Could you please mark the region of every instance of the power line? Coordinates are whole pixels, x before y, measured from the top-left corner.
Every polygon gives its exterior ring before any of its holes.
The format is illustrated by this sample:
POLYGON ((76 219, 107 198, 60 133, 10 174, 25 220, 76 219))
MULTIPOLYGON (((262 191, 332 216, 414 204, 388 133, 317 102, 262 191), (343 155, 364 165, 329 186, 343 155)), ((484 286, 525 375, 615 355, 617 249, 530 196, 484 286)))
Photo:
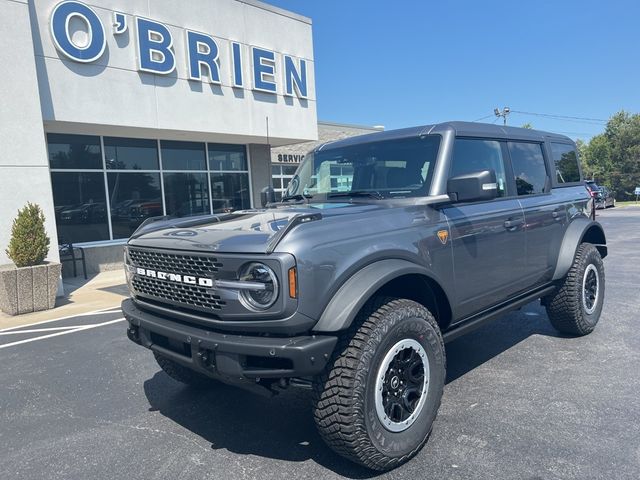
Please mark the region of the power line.
POLYGON ((595 136, 599 134, 595 133, 582 132, 566 131, 562 131, 554 130, 553 133, 558 133, 571 135, 588 136, 595 136))
POLYGON ((606 123, 609 120, 595 118, 572 116, 542 113, 521 111, 515 110, 510 110, 514 113, 519 113, 519 114, 535 116, 554 119, 560 120, 575 121, 579 121, 583 123, 594 122, 606 123))
POLYGON ((494 114, 489 114, 489 115, 482 117, 472 121, 473 122, 477 122, 490 118, 494 116, 494 114))

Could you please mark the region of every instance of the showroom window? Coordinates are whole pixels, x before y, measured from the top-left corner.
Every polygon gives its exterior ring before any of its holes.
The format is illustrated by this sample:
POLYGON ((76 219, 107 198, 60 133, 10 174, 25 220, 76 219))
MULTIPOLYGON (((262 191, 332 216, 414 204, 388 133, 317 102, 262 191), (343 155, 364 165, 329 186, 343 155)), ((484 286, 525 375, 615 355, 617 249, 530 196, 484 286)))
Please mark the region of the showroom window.
POLYGON ((103 174, 99 172, 51 172, 52 177, 54 208, 59 237, 65 242, 85 242, 109 239, 109 231, 103 174))
POLYGON ((138 139, 49 133, 47 137, 56 220, 61 240, 73 243, 123 239, 128 238, 146 218, 164 215, 180 217, 251 208, 251 201, 248 162, 245 145, 217 144, 149 139, 138 139))
POLYGON ((164 170, 195 170, 206 171, 206 161, 205 144, 197 142, 169 141, 161 141, 162 165, 164 170))
POLYGON ((274 190, 276 194, 276 199, 280 201, 284 192, 288 186, 289 182, 293 177, 298 167, 298 164, 272 164, 272 182, 274 190))
POLYGON ((180 217, 205 214, 210 213, 208 183, 206 173, 191 173, 172 172, 168 173, 164 173, 164 184, 167 215, 180 217))
POLYGON ((248 166, 245 147, 241 145, 209 144, 208 148, 209 166, 211 171, 210 178, 212 205, 213 212, 217 213, 250 208, 250 188, 248 166))
POLYGON ((153 140, 104 137, 105 157, 105 164, 107 169, 120 170, 159 170, 159 166, 157 145, 157 141, 153 140))
POLYGON ((48 139, 49 162, 52 169, 102 169, 102 160, 100 144, 100 138, 97 136, 77 135, 49 134, 48 139))
POLYGON ((163 215, 162 195, 160 185, 160 172, 141 173, 133 172, 107 172, 110 214, 114 239, 128 238, 146 218, 163 215))

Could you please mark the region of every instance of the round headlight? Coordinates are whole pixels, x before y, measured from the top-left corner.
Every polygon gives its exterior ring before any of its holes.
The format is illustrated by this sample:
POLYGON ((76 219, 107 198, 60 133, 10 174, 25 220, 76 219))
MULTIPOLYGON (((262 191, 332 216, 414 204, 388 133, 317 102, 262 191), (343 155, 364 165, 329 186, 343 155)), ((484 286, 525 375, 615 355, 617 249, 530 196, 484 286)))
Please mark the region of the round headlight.
POLYGON ((240 296, 246 306, 254 310, 266 310, 274 304, 278 296, 278 283, 276 275, 271 268, 262 263, 256 262, 252 262, 242 267, 239 280, 243 282, 250 282, 255 285, 252 287, 240 290, 240 296))

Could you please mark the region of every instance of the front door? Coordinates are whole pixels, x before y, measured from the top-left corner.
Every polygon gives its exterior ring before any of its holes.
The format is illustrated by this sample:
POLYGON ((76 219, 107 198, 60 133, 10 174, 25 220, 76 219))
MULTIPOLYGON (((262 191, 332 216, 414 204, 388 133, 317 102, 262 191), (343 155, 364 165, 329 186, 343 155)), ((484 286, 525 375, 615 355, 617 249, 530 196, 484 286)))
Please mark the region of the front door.
POLYGON ((513 182, 507 182, 506 143, 498 140, 457 138, 455 142, 450 172, 451 176, 491 169, 495 171, 498 185, 498 198, 488 201, 449 205, 442 210, 449 222, 453 253, 455 293, 454 322, 505 300, 522 289, 522 275, 526 264, 525 249, 525 224, 523 211, 513 191, 513 182))

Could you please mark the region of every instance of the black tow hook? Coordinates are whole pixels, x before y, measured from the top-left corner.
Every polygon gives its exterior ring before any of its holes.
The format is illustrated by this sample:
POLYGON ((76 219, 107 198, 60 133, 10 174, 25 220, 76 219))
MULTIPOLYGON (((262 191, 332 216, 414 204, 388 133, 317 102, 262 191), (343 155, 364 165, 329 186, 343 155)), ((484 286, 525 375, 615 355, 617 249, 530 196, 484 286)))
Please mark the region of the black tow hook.
POLYGON ((130 340, 139 345, 141 345, 141 340, 139 334, 139 329, 138 327, 133 325, 129 325, 127 329, 127 336, 130 340))
POLYGON ((211 371, 216 371, 215 358, 215 354, 212 350, 204 349, 200 349, 196 354, 196 363, 200 365, 201 367, 211 371))

